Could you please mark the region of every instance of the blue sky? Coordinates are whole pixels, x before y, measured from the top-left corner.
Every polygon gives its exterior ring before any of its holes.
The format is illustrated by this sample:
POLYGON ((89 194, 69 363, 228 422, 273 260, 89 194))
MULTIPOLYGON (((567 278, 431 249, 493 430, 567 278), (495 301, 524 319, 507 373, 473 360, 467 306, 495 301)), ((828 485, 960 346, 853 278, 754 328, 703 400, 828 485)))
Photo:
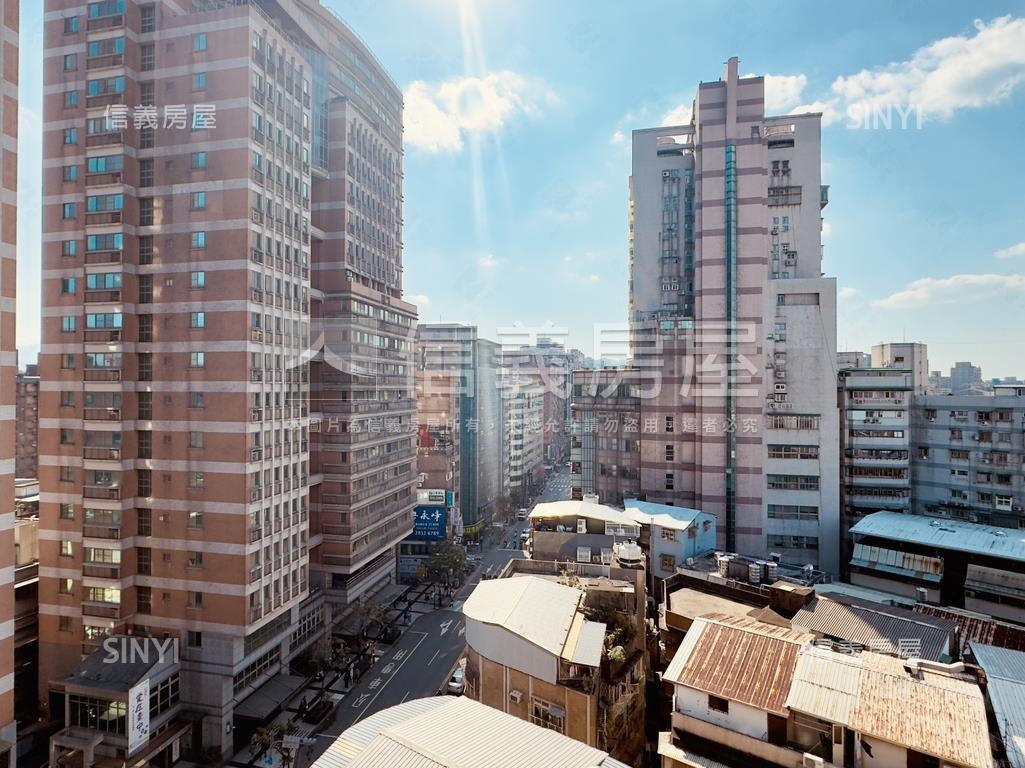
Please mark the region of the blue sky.
MULTIPOLYGON (((770 75, 767 98, 778 113, 810 107, 824 111, 823 181, 831 186, 823 271, 839 279, 838 344, 841 349, 866 349, 879 341, 914 340, 928 342, 932 369, 967 358, 982 366, 985 376, 1025 375, 1025 158, 1020 143, 1025 117, 1025 7, 1020 3, 929 3, 870 2, 855 4, 547 0, 326 0, 367 41, 406 93, 405 216, 405 288, 426 321, 476 322, 486 337, 516 323, 567 329, 570 343, 590 352, 595 324, 624 322, 626 317, 629 132, 686 114, 698 81, 717 79, 728 56, 740 56, 742 72, 770 75), (855 118, 888 103, 910 110, 905 131, 895 110, 892 130, 851 128, 855 118)), ((19 341, 27 356, 38 341, 38 137, 41 0, 23 1, 19 341)))

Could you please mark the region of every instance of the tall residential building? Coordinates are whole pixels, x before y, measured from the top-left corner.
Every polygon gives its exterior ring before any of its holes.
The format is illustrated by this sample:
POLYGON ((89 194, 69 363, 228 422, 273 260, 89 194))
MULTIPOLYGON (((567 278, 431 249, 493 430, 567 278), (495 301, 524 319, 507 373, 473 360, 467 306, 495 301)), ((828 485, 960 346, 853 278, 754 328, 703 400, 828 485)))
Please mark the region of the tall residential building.
POLYGON ((1022 470, 1025 462, 1025 385, 1008 385, 994 387, 994 394, 932 395, 914 398, 911 422, 912 480, 912 510, 915 514, 947 517, 1016 529, 1025 528, 1025 477, 1022 470))
POLYGON ((929 374, 927 345, 923 343, 903 342, 899 343, 886 343, 872 346, 871 366, 859 366, 864 367, 901 369, 911 372, 912 378, 911 382, 914 396, 927 394, 929 383, 929 374))
MULTIPOLYGON (((821 181, 820 114, 766 116, 763 77, 739 78, 739 61, 732 58, 722 80, 699 84, 691 125, 634 131, 631 182, 630 279, 631 353, 640 408, 638 437, 641 495, 648 500, 696 508, 717 516, 722 548, 757 555, 775 552, 790 562, 813 563, 830 572, 838 571, 839 496, 836 385, 835 279, 822 277, 821 212, 829 197, 821 181)), ((597 470, 618 471, 621 462, 597 470)))
POLYGON ((526 505, 540 485, 543 478, 544 444, 544 409, 545 387, 543 383, 512 369, 502 368, 501 391, 504 414, 503 473, 504 495, 509 497, 514 505, 526 505))
POLYGON ((38 365, 28 365, 25 370, 17 372, 15 388, 15 437, 16 441, 15 454, 15 477, 20 478, 36 478, 38 471, 38 444, 39 398, 40 379, 38 373, 38 365))
POLYGON ((373 55, 351 30, 315 2, 47 0, 45 19, 43 327, 40 451, 40 683, 49 690, 50 717, 70 727, 53 740, 59 750, 81 749, 82 729, 99 733, 98 753, 160 760, 181 750, 202 762, 249 739, 242 715, 260 714, 246 698, 324 631, 321 585, 336 600, 346 600, 360 586, 391 575, 395 545, 411 528, 414 452, 409 427, 412 306, 401 301, 401 95, 373 55), (152 736, 143 744, 125 734, 123 719, 101 729, 89 716, 72 672, 105 637, 126 634, 180 639, 180 669, 140 670, 103 686, 110 707, 122 707, 132 684, 168 686, 170 698, 151 711, 152 736), (374 428, 364 423, 385 413, 403 423, 374 428), (317 483, 317 520, 311 520, 310 485, 317 483), (319 353, 311 405, 310 353, 319 353), (311 420, 322 427, 311 445, 311 420))
POLYGON ((5 617, 0 629, 0 764, 16 765, 16 732, 14 695, 15 662, 15 580, 15 412, 17 361, 15 326, 17 183, 19 6, 17 0, 0 0, 0 31, 2 35, 3 55, 0 59, 0 134, 3 138, 3 161, 0 182, 0 498, 5 506, 0 511, 0 616, 5 617))
POLYGON ((853 551, 849 529, 867 515, 882 510, 909 512, 911 503, 911 485, 910 430, 912 399, 917 376, 910 370, 893 367, 841 368, 838 374, 838 402, 840 418, 840 516, 841 571, 846 572, 853 551))
POLYGON ((987 387, 983 381, 981 367, 973 365, 970 361, 958 361, 950 370, 950 387, 953 394, 957 395, 972 392, 983 393, 987 387))
POLYGON ((425 377, 424 397, 435 397, 444 393, 435 390, 446 386, 458 399, 458 411, 454 422, 459 430, 460 458, 459 510, 464 536, 471 539, 478 537, 490 520, 503 493, 502 475, 503 449, 503 407, 499 387, 499 374, 501 366, 501 349, 497 343, 478 337, 478 327, 459 324, 422 324, 417 327, 416 367, 425 377), (425 376, 443 372, 444 377, 425 376))

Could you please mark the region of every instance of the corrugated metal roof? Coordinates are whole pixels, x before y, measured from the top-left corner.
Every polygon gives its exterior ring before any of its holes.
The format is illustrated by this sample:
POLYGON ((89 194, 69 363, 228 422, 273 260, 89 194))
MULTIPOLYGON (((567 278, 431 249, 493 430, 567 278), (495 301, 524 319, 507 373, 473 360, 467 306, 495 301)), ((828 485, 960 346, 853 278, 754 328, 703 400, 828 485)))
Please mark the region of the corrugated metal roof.
POLYGON ((561 655, 584 593, 576 588, 533 576, 517 576, 509 578, 486 580, 479 583, 463 605, 463 613, 470 620, 502 627, 557 656, 561 655))
POLYGON ((940 519, 888 511, 879 511, 863 518, 850 530, 855 535, 876 537, 962 552, 981 554, 1025 563, 1025 532, 950 519, 940 519))
POLYGON ((685 530, 697 521, 701 522, 705 520, 714 521, 715 517, 699 510, 631 499, 627 499, 624 504, 625 510, 636 522, 643 524, 654 524, 664 528, 680 530, 685 530))
POLYGON ((1025 652, 1025 628, 995 619, 991 617, 956 608, 940 607, 919 603, 914 606, 915 613, 946 619, 955 623, 959 627, 962 649, 970 644, 979 643, 1025 652))
POLYGON ((806 646, 799 654, 795 668, 792 685, 786 702, 787 708, 840 724, 851 725, 861 676, 861 656, 853 654, 840 654, 828 649, 806 646))
POLYGON ((428 700, 413 700, 385 710, 346 731, 311 768, 514 768, 626 768, 623 764, 610 758, 603 752, 550 730, 542 728, 467 698, 438 697, 428 700), (341 756, 351 754, 355 746, 358 750, 353 757, 341 756), (366 742, 366 736, 375 731, 373 738, 366 742))
POLYGON ((1009 762, 1013 768, 1025 768, 1025 653, 986 645, 981 643, 973 643, 971 648, 979 664, 985 671, 987 678, 987 694, 991 703, 1009 762))
POLYGON ((923 672, 913 676, 904 669, 901 660, 873 653, 865 653, 853 721, 851 727, 871 740, 872 736, 972 768, 992 768, 993 764, 984 699, 977 685, 973 682, 942 674, 923 672))
POLYGON ((940 618, 930 618, 906 609, 844 597, 816 597, 794 615, 791 625, 805 628, 819 636, 840 639, 884 653, 898 653, 905 645, 901 641, 920 640, 920 652, 913 654, 931 660, 937 660, 950 651, 956 626, 953 622, 940 618))
POLYGON ((666 673, 664 679, 767 711, 786 716, 786 701, 800 647, 814 639, 812 635, 743 618, 713 614, 696 619, 666 673))
POLYGON ((581 613, 577 613, 561 654, 562 658, 572 663, 596 667, 600 666, 606 630, 604 623, 587 621, 581 613))
POLYGON ((529 515, 529 519, 574 518, 584 518, 632 526, 637 525, 632 516, 621 510, 602 504, 579 500, 561 500, 563 501, 546 502, 537 504, 529 515))

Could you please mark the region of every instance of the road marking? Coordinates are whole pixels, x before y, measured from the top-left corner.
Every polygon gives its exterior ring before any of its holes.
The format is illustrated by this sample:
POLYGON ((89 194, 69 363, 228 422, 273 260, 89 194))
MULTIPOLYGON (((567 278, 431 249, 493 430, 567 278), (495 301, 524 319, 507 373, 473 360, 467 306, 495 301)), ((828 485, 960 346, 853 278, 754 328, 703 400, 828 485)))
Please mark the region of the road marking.
POLYGON ((461 625, 459 629, 458 634, 459 636, 463 636, 465 632, 465 626, 461 625))
POLYGON ((452 619, 450 619, 440 624, 440 636, 444 636, 452 623, 452 619))
POLYGON ((393 671, 394 667, 394 663, 388 663, 380 672, 385 675, 389 674, 393 671))
MULTIPOLYGON (((402 660, 396 669, 396 673, 415 653, 424 640, 428 637, 428 633, 417 631, 409 634, 419 634, 421 637, 411 650, 396 652, 395 657, 401 652, 403 656, 402 660)), ((376 692, 367 704, 366 709, 373 705, 373 703, 395 676, 392 676, 382 685, 378 688, 376 692)), ((359 721, 365 713, 365 709, 353 722, 353 724, 359 721)), ((357 701, 362 701, 364 696, 368 696, 370 694, 362 694, 357 701)), ((352 706, 357 707, 356 702, 352 706)))
POLYGON ((381 685, 382 681, 380 677, 373 679, 368 685, 368 688, 375 689, 381 685))
POLYGON ((371 695, 367 693, 363 693, 358 697, 356 701, 353 702, 352 707, 355 708, 359 708, 371 695))
POLYGON ((440 653, 440 649, 435 651, 435 653, 432 657, 428 665, 428 667, 432 665, 439 654, 440 653))
POLYGON ((406 699, 410 694, 411 693, 407 691, 407 693, 403 695, 402 699, 401 699, 400 703, 404 703, 406 699))

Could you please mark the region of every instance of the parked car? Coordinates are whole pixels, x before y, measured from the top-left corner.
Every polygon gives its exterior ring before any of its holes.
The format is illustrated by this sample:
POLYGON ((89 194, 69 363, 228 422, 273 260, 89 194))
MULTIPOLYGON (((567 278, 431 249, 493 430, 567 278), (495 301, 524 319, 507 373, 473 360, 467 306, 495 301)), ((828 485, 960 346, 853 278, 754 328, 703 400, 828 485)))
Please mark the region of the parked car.
POLYGON ((462 695, 464 691, 464 669, 461 667, 457 667, 447 685, 447 693, 454 695, 462 695))
POLYGON ((528 519, 529 514, 528 510, 525 508, 520 508, 517 513, 517 519, 521 521, 528 519))

